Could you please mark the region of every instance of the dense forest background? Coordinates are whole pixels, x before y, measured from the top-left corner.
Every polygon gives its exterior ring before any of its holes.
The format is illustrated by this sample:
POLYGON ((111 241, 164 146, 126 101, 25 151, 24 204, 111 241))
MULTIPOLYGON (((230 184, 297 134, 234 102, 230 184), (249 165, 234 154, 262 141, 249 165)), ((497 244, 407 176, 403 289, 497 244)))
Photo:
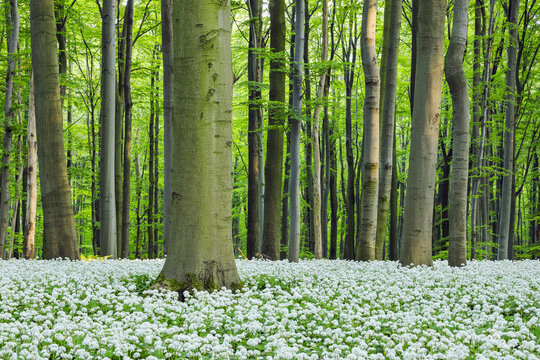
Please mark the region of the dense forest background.
MULTIPOLYGON (((467 79, 470 103, 470 139, 467 214, 467 258, 496 259, 504 175, 512 173, 509 220, 509 258, 537 258, 540 254, 540 127, 538 101, 540 30, 540 4, 535 0, 513 1, 469 1, 468 33, 463 65, 467 79), (507 120, 509 51, 516 30, 515 112, 509 129, 507 120), (509 133, 514 141, 512 169, 504 169, 504 152, 509 133), (512 3, 519 6, 517 26, 510 21, 512 3)), ((323 62, 323 1, 304 0, 303 99, 300 156, 301 227, 300 257, 311 258, 315 253, 316 222, 321 221, 322 258, 354 258, 345 245, 354 241, 360 229, 361 196, 363 188, 362 150, 365 139, 364 106, 366 91, 361 49, 363 1, 328 1, 328 60, 323 62), (320 216, 314 213, 314 173, 319 175, 321 190, 320 216), (321 110, 320 127, 311 126, 315 109, 321 110), (322 72, 326 74, 321 98, 317 95, 322 72), (314 149, 313 138, 321 139, 314 149)), ((267 1, 231 1, 233 72, 233 245, 237 256, 262 256, 265 181, 264 168, 268 156, 267 139, 269 129, 282 129, 289 139, 292 112, 292 81, 296 15, 293 1, 285 1, 285 52, 279 55, 270 50, 270 13, 267 1), (269 101, 269 64, 278 57, 289 87, 285 97, 289 104, 280 125, 268 126, 268 112, 280 104, 269 101)), ((131 154, 129 173, 129 257, 152 258, 164 256, 164 175, 163 74, 160 0, 133 1, 132 50, 126 52, 126 5, 132 2, 118 1, 116 18, 117 58, 115 185, 117 212, 122 209, 125 141, 130 138, 131 154), (125 89, 132 99, 130 126, 126 126, 125 89), (124 72, 131 74, 126 88, 124 72)), ((67 165, 80 250, 84 255, 99 254, 99 172, 100 166, 101 2, 89 0, 55 1, 67 165)), ((13 96, 2 115, 4 162, 0 228, 4 257, 22 257, 27 218, 28 186, 29 153, 31 100, 31 59, 30 14, 28 1, 3 1, 4 18, 0 23, 0 78, 9 79, 12 73, 13 96), (17 7, 18 24, 15 28, 13 6, 17 7), (15 46, 11 40, 15 30, 19 33, 15 46)), ((401 241, 409 162, 414 71, 413 64, 414 2, 393 0, 377 4, 375 47, 382 79, 386 73, 384 41, 391 28, 400 28, 396 87, 394 160, 388 229, 380 258, 397 260, 401 241), (389 10, 394 3, 402 5, 400 22, 391 22, 389 10)), ((433 219, 432 241, 434 258, 448 258, 450 173, 453 156, 453 105, 448 84, 443 80, 434 209, 425 209, 433 219)), ((288 249, 288 223, 289 143, 284 140, 283 175, 280 216, 282 258, 288 249)), ((39 194, 35 234, 36 256, 41 257, 43 218, 39 194)), ((450 0, 447 5, 444 44, 446 54, 452 31, 455 4, 450 0)), ((119 235, 123 224, 118 220, 119 235)))

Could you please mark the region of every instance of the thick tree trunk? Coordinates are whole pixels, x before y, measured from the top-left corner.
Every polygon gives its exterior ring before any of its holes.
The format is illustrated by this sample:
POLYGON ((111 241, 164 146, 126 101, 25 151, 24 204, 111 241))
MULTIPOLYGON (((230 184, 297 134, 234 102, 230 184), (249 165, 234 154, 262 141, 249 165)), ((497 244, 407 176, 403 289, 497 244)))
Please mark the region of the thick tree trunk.
POLYGON ((36 116, 34 104, 34 81, 32 72, 30 83, 27 132, 27 152, 28 152, 26 176, 27 177, 26 190, 27 197, 24 227, 23 250, 23 254, 24 258, 29 259, 35 258, 35 239, 36 225, 37 203, 37 149, 36 126, 36 116))
POLYGON ((435 183, 438 138, 440 119, 440 111, 443 65, 444 30, 446 10, 446 0, 419 0, 418 19, 416 69, 423 69, 416 72, 412 126, 408 181, 404 215, 403 244, 400 262, 404 265, 432 265, 431 237, 432 233, 432 217, 435 183))
POLYGON ((17 0, 9 0, 10 6, 10 10, 6 11, 7 39, 8 64, 6 74, 5 102, 4 107, 4 134, 2 164, 0 207, 0 258, 5 258, 5 247, 9 214, 9 202, 10 188, 9 184, 10 174, 9 170, 10 166, 10 157, 12 138, 12 133, 15 122, 14 107, 12 106, 13 90, 13 81, 15 76, 16 64, 16 55, 18 46, 19 32, 19 17, 17 0))
POLYGON ((173 68, 174 64, 173 51, 173 35, 172 12, 173 0, 161 0, 162 43, 163 61, 163 91, 164 139, 164 187, 163 206, 164 226, 163 230, 164 244, 164 254, 167 254, 170 235, 171 219, 170 213, 171 195, 171 175, 172 153, 172 121, 174 109, 174 102, 173 98, 174 90, 173 83, 174 75, 173 68))
POLYGON ((132 110, 131 81, 132 47, 133 11, 134 5, 133 0, 128 0, 126 5, 124 18, 125 36, 126 51, 125 55, 124 74, 124 79, 123 83, 124 87, 125 129, 124 146, 124 150, 123 154, 124 158, 122 198, 122 213, 121 249, 120 253, 122 258, 129 258, 130 212, 130 197, 131 165, 132 110))
POLYGON ((115 100, 115 26, 116 0, 104 0, 102 8, 102 67, 101 104, 100 121, 101 125, 100 170, 100 199, 99 203, 100 215, 100 234, 101 256, 111 256, 114 260, 117 256, 117 233, 115 183, 115 100))
POLYGON ((176 0, 173 9, 174 38, 179 40, 174 43, 175 71, 175 106, 173 122, 173 162, 172 173, 171 234, 168 256, 157 282, 178 291, 181 299, 185 289, 213 290, 225 287, 235 289, 242 285, 237 271, 232 248, 232 227, 231 214, 232 192, 232 64, 230 44, 230 1, 215 2, 207 1, 176 0))
POLYGON ((469 100, 467 79, 463 67, 463 62, 467 41, 468 15, 469 0, 455 0, 454 4, 453 25, 452 34, 445 62, 445 73, 450 89, 453 105, 453 140, 452 165, 450 183, 449 210, 449 238, 448 261, 450 266, 461 266, 466 265, 467 255, 467 202, 469 155, 469 100))
POLYGON ((503 177, 502 193, 502 197, 499 214, 498 245, 497 260, 503 260, 508 258, 508 241, 510 231, 515 231, 510 226, 513 185, 514 139, 515 115, 515 96, 517 64, 517 31, 519 7, 519 0, 509 0, 509 12, 508 19, 509 27, 510 43, 507 49, 507 62, 508 69, 506 73, 506 85, 507 89, 504 140, 504 161, 503 168, 505 173, 503 177))
POLYGON ((399 40, 401 21, 402 0, 392 0, 385 3, 385 27, 387 34, 384 38, 383 51, 385 55, 385 70, 381 72, 381 79, 384 75, 384 82, 381 82, 382 89, 381 96, 381 124, 380 171, 377 218, 377 230, 375 250, 375 256, 377 260, 383 260, 383 250, 385 242, 388 225, 388 215, 390 210, 392 183, 392 176, 395 166, 393 162, 395 122, 396 97, 397 85, 397 65, 399 49, 399 40), (388 18, 386 15, 389 12, 388 18))
POLYGON ((367 261, 376 259, 377 211, 379 184, 379 116, 380 80, 375 40, 376 32, 377 0, 365 0, 363 5, 361 49, 365 83, 364 115, 362 174, 362 188, 360 204, 360 225, 358 229, 356 255, 357 260, 367 261))
POLYGON ((39 167, 44 224, 43 233, 43 258, 48 259, 60 257, 66 257, 72 259, 79 259, 79 252, 66 165, 66 161, 63 140, 63 126, 59 85, 57 50, 56 46, 54 14, 54 0, 32 0, 30 4, 31 17, 32 53, 35 81, 35 105, 38 145, 39 167))
POLYGON ((248 136, 248 145, 249 151, 248 164, 248 213, 247 236, 247 257, 250 259, 257 255, 259 251, 260 209, 259 177, 263 175, 259 173, 259 135, 261 119, 260 120, 261 113, 260 102, 261 96, 260 83, 260 62, 259 55, 257 50, 260 46, 262 38, 262 23, 261 19, 262 13, 262 2, 259 0, 248 0, 250 23, 250 28, 248 58, 249 105, 248 136))
POLYGON ((286 117, 285 100, 285 74, 281 69, 285 62, 281 54, 285 51, 285 0, 271 0, 269 5, 270 15, 270 49, 277 56, 270 61, 270 88, 269 99, 270 103, 269 116, 269 128, 267 138, 267 153, 265 167, 264 222, 263 226, 262 253, 273 260, 280 260, 280 211, 283 164, 283 130, 286 117))
POLYGON ((302 76, 304 41, 304 1, 300 0, 295 3, 296 16, 295 27, 295 43, 294 54, 293 77, 293 105, 292 109, 294 113, 291 126, 291 143, 290 166, 289 192, 290 202, 290 228, 289 251, 289 261, 294 262, 299 262, 300 228, 300 169, 301 165, 300 160, 300 143, 301 129, 302 107, 302 76))
MULTIPOLYGON (((314 218, 312 219, 314 228, 314 253, 315 259, 321 259, 323 256, 322 231, 321 214, 321 165, 319 137, 319 119, 322 108, 320 102, 324 96, 325 90, 327 70, 323 68, 323 72, 320 76, 317 93, 317 103, 315 107, 312 122, 313 164, 313 212, 314 218)), ((322 33, 323 35, 321 60, 323 64, 326 63, 328 56, 328 0, 323 0, 323 22, 322 33)))

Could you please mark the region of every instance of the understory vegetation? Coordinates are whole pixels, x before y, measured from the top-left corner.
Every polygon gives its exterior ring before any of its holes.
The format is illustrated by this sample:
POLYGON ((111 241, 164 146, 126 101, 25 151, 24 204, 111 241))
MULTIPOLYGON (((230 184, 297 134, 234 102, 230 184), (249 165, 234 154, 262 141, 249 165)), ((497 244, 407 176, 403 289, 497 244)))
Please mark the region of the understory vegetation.
POLYGON ((244 286, 243 291, 229 291, 184 293, 185 302, 178 302, 178 293, 149 289, 163 266, 163 260, 79 261, 54 260, 50 261, 11 260, 0 263, 0 359, 255 359, 538 359, 540 355, 540 263, 536 261, 502 262, 472 261, 464 268, 450 268, 445 261, 436 261, 433 267, 402 267, 397 262, 303 261, 299 263, 236 260, 244 286))

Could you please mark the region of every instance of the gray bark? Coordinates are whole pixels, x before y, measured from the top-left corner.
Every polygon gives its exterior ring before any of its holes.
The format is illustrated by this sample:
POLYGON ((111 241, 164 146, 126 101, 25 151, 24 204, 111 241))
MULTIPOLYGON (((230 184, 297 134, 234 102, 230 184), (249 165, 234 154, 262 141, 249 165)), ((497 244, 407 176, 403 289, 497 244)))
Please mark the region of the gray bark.
POLYGON ((19 35, 19 17, 17 0, 9 0, 10 6, 10 11, 6 11, 7 40, 8 64, 6 74, 5 102, 4 109, 4 134, 2 164, 0 207, 0 258, 5 258, 5 249, 9 212, 9 202, 10 188, 9 183, 10 174, 9 170, 10 166, 10 157, 12 138, 12 133, 15 119, 14 110, 12 105, 13 91, 13 80, 15 76, 16 64, 15 58, 17 51, 19 35))
POLYGON ((402 0, 392 0, 385 3, 385 30, 389 33, 384 38, 383 51, 385 54, 385 70, 381 69, 381 80, 384 75, 384 82, 381 82, 381 129, 379 191, 378 197, 376 251, 376 260, 383 260, 383 251, 388 225, 388 216, 390 208, 390 201, 392 185, 392 175, 395 164, 393 163, 394 143, 397 78, 397 67, 399 48, 399 40, 401 21, 402 0), (386 11, 390 12, 387 18, 386 11), (388 29, 386 22, 388 18, 388 29))
POLYGON ((79 259, 78 239, 76 231, 68 177, 63 139, 63 126, 58 69, 58 61, 55 34, 54 7, 54 0, 31 0, 30 5, 32 49, 32 62, 34 69, 35 93, 36 130, 38 141, 38 150, 42 205, 43 209, 43 259, 50 259, 60 257, 75 259, 79 259))
POLYGON ((453 150, 448 213, 449 223, 449 237, 448 260, 450 266, 461 266, 466 265, 467 255, 467 202, 469 155, 469 99, 467 79, 463 67, 464 56, 467 43, 468 14, 469 0, 454 0, 453 26, 451 38, 445 61, 445 73, 452 97, 453 107, 453 150))
POLYGON ((510 231, 515 230, 510 228, 511 207, 513 188, 514 138, 515 116, 515 95, 516 83, 517 61, 517 31, 519 7, 519 0, 509 0, 509 14, 508 19, 509 27, 510 43, 507 49, 507 54, 508 68, 506 74, 506 85, 507 89, 504 140, 504 159, 503 168, 505 173, 503 177, 502 194, 502 198, 500 206, 499 217, 498 248, 497 260, 503 260, 508 258, 508 240, 510 236, 510 231))
POLYGON ((290 228, 289 251, 289 261, 294 262, 299 262, 300 228, 300 182, 300 144, 302 113, 302 77, 304 42, 304 1, 298 0, 295 3, 296 16, 295 29, 295 41, 293 73, 293 108, 294 116, 292 117, 291 132, 290 178, 289 183, 290 209, 290 228))
MULTIPOLYGON (((280 70, 286 60, 281 56, 270 61, 270 89, 269 98, 270 102, 269 117, 269 128, 267 138, 267 153, 265 165, 265 190, 263 234, 261 253, 273 260, 280 260, 280 210, 283 164, 283 130, 286 117, 285 100, 285 73, 280 70)), ((269 5, 270 15, 270 48, 273 53, 279 54, 285 51, 285 0, 271 0, 269 5)))
POLYGON ((164 193, 163 202, 164 228, 163 232, 164 240, 164 253, 167 254, 170 235, 171 219, 170 214, 171 192, 171 175, 172 153, 172 120, 174 108, 173 99, 173 81, 174 77, 173 68, 174 63, 173 54, 173 38, 172 15, 172 8, 173 4, 172 0, 162 0, 161 14, 162 24, 162 40, 163 62, 164 71, 163 86, 164 107, 163 111, 164 117, 164 193))
POLYGON ((222 287, 235 288, 241 286, 235 263, 232 246, 232 223, 231 218, 232 186, 232 64, 230 43, 230 2, 176 0, 173 9, 173 37, 179 40, 174 42, 174 92, 173 143, 171 223, 169 250, 163 269, 156 283, 177 290, 182 300, 184 289, 214 290, 222 287))
POLYGON ((114 260, 117 256, 117 231, 115 189, 115 96, 115 26, 116 0, 104 0, 102 8, 102 67, 101 90, 101 110, 100 114, 101 130, 101 137, 100 186, 100 234, 101 256, 111 256, 114 260))
POLYGON ((364 118, 362 164, 362 188, 360 206, 360 224, 357 235, 356 259, 364 261, 375 260, 376 250, 377 211, 379 182, 379 116, 380 80, 375 40, 376 30, 377 0, 365 0, 363 7, 361 45, 361 49, 365 83, 364 118))
POLYGON ((432 214, 434 197, 438 139, 440 120, 440 111, 443 65, 444 30, 446 10, 446 0, 420 0, 418 11, 417 47, 416 68, 416 72, 413 113, 411 135, 411 145, 409 159, 409 174, 405 204, 402 252, 399 259, 403 265, 432 265, 432 214))

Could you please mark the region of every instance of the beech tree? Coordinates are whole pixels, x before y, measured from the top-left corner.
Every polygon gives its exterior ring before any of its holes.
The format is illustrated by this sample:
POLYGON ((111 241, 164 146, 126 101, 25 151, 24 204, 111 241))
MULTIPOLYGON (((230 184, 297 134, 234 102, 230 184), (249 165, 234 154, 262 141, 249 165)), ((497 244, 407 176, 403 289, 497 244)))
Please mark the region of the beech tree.
POLYGON ((233 254, 231 210, 232 202, 232 74, 230 38, 230 1, 204 1, 176 0, 173 7, 174 67, 174 96, 172 177, 171 229, 168 255, 162 271, 156 281, 156 286, 166 286, 178 291, 181 298, 184 290, 198 289, 213 290, 223 287, 234 288, 241 286, 233 254))
POLYGON ((468 15, 469 0, 455 0, 454 5, 452 34, 445 62, 445 73, 450 89, 453 105, 453 151, 450 184, 449 209, 449 241, 448 258, 450 266, 461 266, 466 264, 467 254, 467 196, 469 161, 469 99, 467 79, 463 67, 463 62, 467 41, 468 15))
POLYGON ((117 258, 117 231, 115 189, 115 78, 115 24, 116 0, 104 0, 102 8, 102 37, 101 106, 100 118, 101 126, 101 138, 100 185, 100 235, 101 255, 117 258))
POLYGON ((361 52, 364 74, 366 91, 364 103, 364 127, 362 173, 362 189, 360 207, 360 225, 358 229, 357 236, 356 260, 375 260, 375 246, 377 223, 377 210, 379 170, 379 115, 380 81, 375 39, 376 32, 377 0, 365 0, 363 7, 361 43, 361 52))
POLYGON ((11 152, 12 135, 14 124, 15 114, 14 107, 12 103, 13 95, 13 88, 16 66, 16 57, 19 38, 19 21, 18 4, 17 0, 9 0, 10 8, 6 13, 7 35, 8 66, 6 73, 6 81, 4 111, 4 134, 2 163, 0 207, 0 258, 5 258, 5 250, 6 236, 9 214, 9 188, 11 152))
POLYGON ((38 144, 39 167, 42 203, 44 220, 43 229, 43 258, 50 259, 61 257, 73 259, 79 259, 79 253, 78 242, 71 199, 71 192, 68 179, 64 144, 63 139, 63 120, 61 106, 57 50, 55 34, 54 0, 32 0, 30 4, 32 47, 32 62, 34 70, 36 124, 38 144))
POLYGON ((432 228, 437 152, 440 118, 441 90, 442 86, 444 31, 446 8, 446 0, 419 0, 418 9, 418 25, 416 43, 416 72, 411 137, 411 144, 409 158, 409 172, 405 205, 402 251, 400 255, 400 260, 403 265, 432 265, 432 228))
POLYGON ((289 250, 289 261, 294 262, 299 262, 300 238, 300 155, 300 144, 302 113, 302 77, 304 42, 304 19, 305 15, 304 8, 304 1, 300 0, 296 0, 295 5, 296 18, 295 25, 294 57, 293 68, 293 90, 292 109, 294 114, 292 118, 291 130, 290 173, 289 187, 290 207, 290 227, 289 250))
POLYGON ((285 74, 281 69, 284 63, 283 53, 285 49, 285 0, 271 0, 269 4, 270 16, 270 50, 277 57, 270 62, 270 91, 269 95, 270 105, 268 120, 269 128, 267 138, 267 153, 265 165, 265 180, 264 209, 262 253, 273 260, 279 260, 280 256, 280 211, 283 165, 283 130, 286 117, 285 104, 285 74))
POLYGON ((507 259, 509 251, 513 251, 508 246, 511 228, 510 229, 511 206, 512 193, 514 189, 515 185, 513 181, 514 163, 514 141, 515 113, 515 97, 517 66, 517 47, 519 0, 509 0, 508 18, 510 39, 507 51, 507 60, 506 85, 507 89, 506 102, 504 142, 504 161, 503 165, 504 171, 502 190, 502 197, 499 214, 499 223, 498 246, 497 259, 502 260, 507 259))

